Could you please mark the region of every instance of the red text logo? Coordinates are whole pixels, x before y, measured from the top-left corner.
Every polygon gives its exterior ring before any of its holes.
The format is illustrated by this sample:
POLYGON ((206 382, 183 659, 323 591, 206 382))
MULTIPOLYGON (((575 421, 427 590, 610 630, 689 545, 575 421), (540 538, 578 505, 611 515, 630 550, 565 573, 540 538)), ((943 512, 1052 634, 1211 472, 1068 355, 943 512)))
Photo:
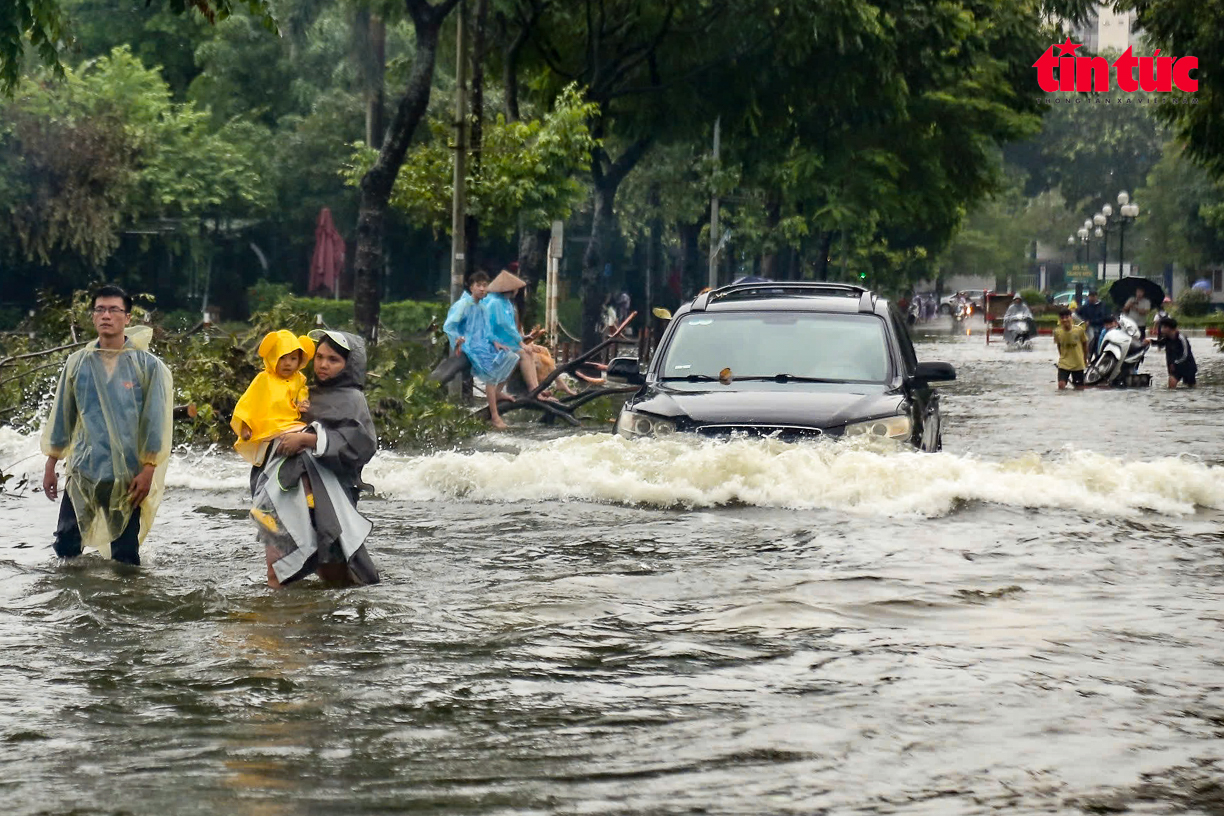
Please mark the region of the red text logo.
POLYGON ((1081 91, 1108 92, 1111 88, 1111 67, 1116 77, 1117 86, 1123 91, 1170 92, 1175 88, 1185 92, 1198 91, 1198 80, 1190 77, 1190 71, 1198 69, 1198 58, 1191 56, 1176 58, 1161 55, 1158 48, 1151 57, 1134 57, 1131 46, 1111 64, 1105 57, 1074 56, 1074 51, 1083 44, 1072 44, 1069 36, 1065 43, 1051 46, 1033 65, 1037 70, 1039 87, 1045 92, 1066 91, 1081 91), (1059 56, 1054 54, 1055 47, 1061 50, 1059 56))

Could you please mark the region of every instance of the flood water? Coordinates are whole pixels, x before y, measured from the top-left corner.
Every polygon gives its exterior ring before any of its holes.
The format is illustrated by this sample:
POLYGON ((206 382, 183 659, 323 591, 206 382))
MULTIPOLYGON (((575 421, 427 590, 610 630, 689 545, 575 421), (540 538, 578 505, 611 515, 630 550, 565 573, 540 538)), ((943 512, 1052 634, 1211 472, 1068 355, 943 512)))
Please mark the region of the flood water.
MULTIPOLYGON (((57 509, 40 494, 0 496, 0 810, 7 814, 719 814, 1224 813, 1224 358, 1205 337, 1191 340, 1201 365, 1199 390, 1055 392, 1053 342, 1042 336, 1032 352, 1009 353, 975 335, 931 333, 919 345, 920 359, 954 362, 961 378, 944 389, 945 452, 931 455, 878 448, 752 440, 628 442, 599 432, 489 434, 461 450, 427 455, 381 453, 366 473, 379 493, 360 507, 376 524, 369 548, 385 579, 373 588, 325 592, 312 583, 273 593, 247 516, 244 468, 232 452, 184 452, 171 463, 168 492, 138 571, 117 569, 93 555, 60 565, 48 547, 57 509)), ((0 466, 39 478, 41 462, 35 438, 0 429, 0 466)), ((1159 353, 1145 364, 1162 382, 1159 353)))

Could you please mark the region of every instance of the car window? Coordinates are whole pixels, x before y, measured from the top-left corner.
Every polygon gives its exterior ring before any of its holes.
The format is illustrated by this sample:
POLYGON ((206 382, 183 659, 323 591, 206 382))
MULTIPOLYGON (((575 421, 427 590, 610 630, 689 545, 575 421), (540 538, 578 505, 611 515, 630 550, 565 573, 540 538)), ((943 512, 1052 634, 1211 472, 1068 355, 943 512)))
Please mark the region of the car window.
POLYGON ((687 314, 677 326, 658 371, 661 377, 682 378, 692 376, 717 377, 726 367, 737 377, 787 375, 850 382, 887 382, 890 371, 885 325, 876 315, 768 311, 752 313, 720 313, 700 312, 687 314))
POLYGON ((895 305, 890 305, 890 312, 895 332, 907 373, 912 373, 917 365, 916 353, 913 346, 907 323, 905 319, 895 305))

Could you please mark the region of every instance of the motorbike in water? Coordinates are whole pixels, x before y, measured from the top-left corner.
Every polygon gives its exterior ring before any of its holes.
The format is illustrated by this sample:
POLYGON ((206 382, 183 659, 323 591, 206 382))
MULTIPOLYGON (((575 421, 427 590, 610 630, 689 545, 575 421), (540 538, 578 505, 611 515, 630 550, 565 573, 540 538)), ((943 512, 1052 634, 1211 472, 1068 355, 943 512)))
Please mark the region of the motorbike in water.
POLYGON ((962 323, 973 315, 974 311, 974 307, 972 303, 966 300, 959 303, 954 312, 953 316, 956 323, 962 323))
POLYGON ((1118 317, 1118 325, 1106 330, 1098 345, 1098 351, 1088 365, 1085 375, 1086 385, 1108 385, 1118 387, 1148 387, 1151 382, 1151 374, 1138 374, 1138 369, 1146 354, 1148 348, 1141 339, 1138 325, 1126 315, 1118 317))
POLYGON ((1015 315, 1004 318, 1004 340, 1008 348, 1013 350, 1026 349, 1031 349, 1031 340, 1037 333, 1035 321, 1030 315, 1015 315))

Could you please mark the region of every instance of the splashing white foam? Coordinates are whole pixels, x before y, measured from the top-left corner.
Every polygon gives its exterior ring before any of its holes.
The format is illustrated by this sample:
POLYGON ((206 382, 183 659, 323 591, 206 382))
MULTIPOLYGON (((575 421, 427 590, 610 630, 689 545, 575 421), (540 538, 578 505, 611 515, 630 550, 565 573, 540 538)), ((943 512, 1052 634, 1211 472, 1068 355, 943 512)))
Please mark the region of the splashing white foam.
MULTIPOLYGON (((383 451, 366 467, 365 476, 380 493, 395 498, 429 501, 463 498, 492 502, 584 500, 664 508, 704 508, 730 505, 837 510, 867 514, 936 517, 950 513, 960 502, 979 501, 1020 507, 1070 509, 1093 515, 1134 515, 1146 511, 1169 515, 1192 514, 1197 507, 1224 509, 1224 467, 1213 467, 1188 458, 1170 457, 1142 463, 1070 448, 1055 456, 1026 455, 995 461, 946 453, 926 454, 867 443, 788 444, 773 440, 710 441, 685 436, 662 440, 629 440, 605 434, 585 434, 544 441, 510 440, 511 450, 499 452, 448 452, 411 456, 383 451)), ((176 451, 166 481, 171 489, 206 490, 247 489, 249 469, 228 447, 205 451, 176 451)), ((43 463, 36 437, 0 427, 0 467, 40 482, 43 463)))
POLYGON ((1057 456, 1043 458, 1034 453, 1003 461, 987 461, 945 453, 927 454, 864 444, 829 443, 792 445, 771 440, 735 440, 720 442, 682 437, 663 440, 627 440, 614 436, 591 434, 522 445, 516 452, 450 452, 414 457, 380 455, 365 472, 381 493, 401 498, 432 500, 460 497, 497 502, 577 499, 665 507, 709 507, 734 504, 801 509, 824 508, 871 514, 944 516, 962 501, 982 501, 1014 506, 1065 508, 1095 514, 1133 515, 1144 510, 1173 515, 1193 513, 1196 507, 1224 508, 1224 470, 1181 457, 1140 464, 1072 448, 1057 456))

